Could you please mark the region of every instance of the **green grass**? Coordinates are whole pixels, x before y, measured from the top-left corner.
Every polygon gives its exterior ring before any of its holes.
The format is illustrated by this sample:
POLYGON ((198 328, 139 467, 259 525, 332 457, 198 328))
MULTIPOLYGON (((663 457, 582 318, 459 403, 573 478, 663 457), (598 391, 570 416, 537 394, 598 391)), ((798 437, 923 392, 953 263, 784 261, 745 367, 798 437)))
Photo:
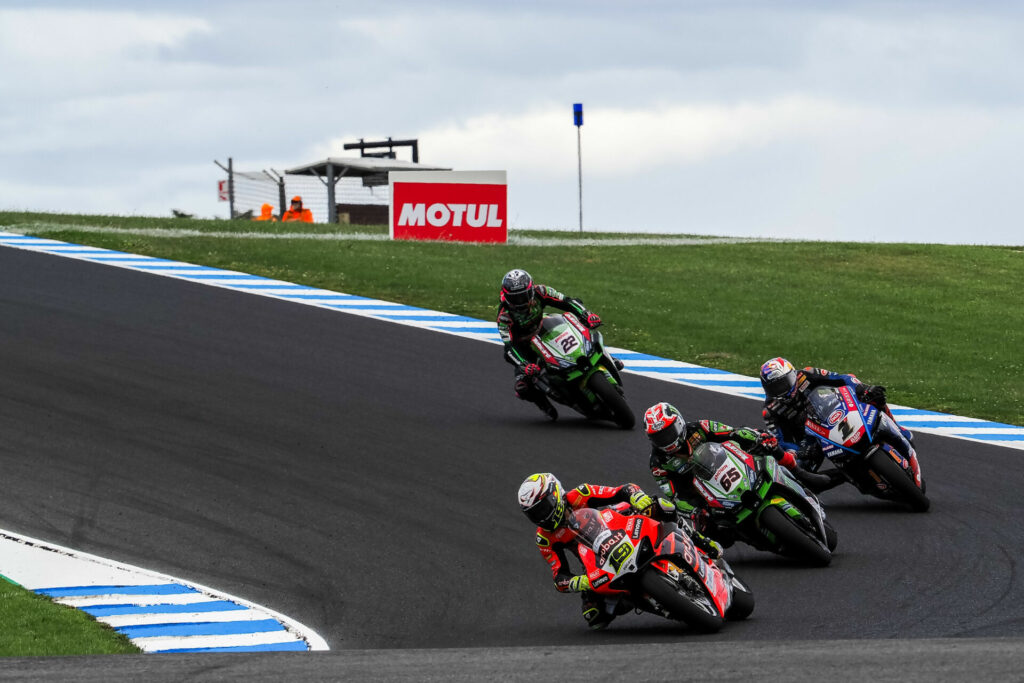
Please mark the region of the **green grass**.
POLYGON ((141 652, 126 637, 107 626, 97 622, 85 612, 55 603, 46 598, 0 578, 0 631, 4 635, 0 640, 0 656, 38 656, 134 653, 141 652))
MULTIPOLYGON (((369 241, 258 240, 75 232, 74 225, 109 225, 122 228, 189 227, 206 231, 224 231, 224 225, 252 230, 246 222, 73 216, 59 217, 69 230, 45 234, 56 239, 243 271, 338 291, 377 297, 484 319, 493 319, 500 277, 511 267, 526 267, 536 279, 582 299, 606 320, 606 337, 614 345, 754 376, 764 360, 781 354, 799 365, 815 365, 857 374, 863 380, 888 386, 891 402, 1024 425, 1024 249, 1002 247, 794 242, 665 246, 596 246, 551 247, 369 241)), ((0 213, 0 226, 56 224, 54 215, 0 213)), ((569 233, 524 233, 564 237, 569 233)))

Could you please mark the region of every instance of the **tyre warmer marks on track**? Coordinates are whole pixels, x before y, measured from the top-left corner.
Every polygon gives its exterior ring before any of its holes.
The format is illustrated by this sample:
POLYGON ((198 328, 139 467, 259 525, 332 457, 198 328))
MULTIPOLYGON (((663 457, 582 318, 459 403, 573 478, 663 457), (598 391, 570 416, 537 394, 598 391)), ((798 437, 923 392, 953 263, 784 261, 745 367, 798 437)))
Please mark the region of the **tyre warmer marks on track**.
POLYGON ((201 585, 74 550, 0 529, 0 575, 34 592, 45 595, 62 604, 83 610, 127 637, 144 652, 250 652, 328 650, 327 644, 318 634, 298 622, 261 606, 201 585))
MULTIPOLYGON (((497 344, 501 343, 495 323, 376 299, 325 290, 238 272, 109 250, 19 234, 0 232, 0 245, 25 249, 100 263, 251 293, 437 331, 497 344)), ((611 352, 625 363, 627 372, 704 389, 761 400, 764 396, 758 378, 740 375, 721 370, 617 348, 610 347, 611 352)), ((910 429, 1024 450, 1024 427, 987 421, 937 412, 892 405, 892 411, 902 425, 910 429)))

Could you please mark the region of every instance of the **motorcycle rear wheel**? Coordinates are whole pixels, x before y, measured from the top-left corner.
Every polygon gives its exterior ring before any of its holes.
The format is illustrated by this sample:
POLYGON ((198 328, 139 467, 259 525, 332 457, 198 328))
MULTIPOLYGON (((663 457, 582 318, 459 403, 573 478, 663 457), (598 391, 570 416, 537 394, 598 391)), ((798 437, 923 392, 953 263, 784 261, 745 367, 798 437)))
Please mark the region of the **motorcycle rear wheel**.
POLYGON ((930 500, 903 469, 892 459, 884 449, 878 449, 871 457, 867 463, 868 467, 886 482, 898 495, 900 500, 910 505, 913 510, 919 512, 926 512, 930 507, 930 500))
POLYGON ((682 621, 695 630, 705 633, 713 633, 720 630, 724 622, 723 617, 718 614, 712 598, 702 586, 702 597, 711 607, 714 614, 694 603, 683 587, 670 577, 652 567, 644 572, 640 579, 641 588, 659 604, 670 612, 671 618, 682 621))
POLYGON ((588 387, 597 397, 604 406, 611 414, 616 425, 623 429, 632 429, 635 424, 635 416, 622 394, 608 380, 603 372, 598 371, 593 374, 588 381, 588 387))
POLYGON ((759 526, 768 531, 776 538, 785 553, 808 561, 819 566, 826 566, 830 564, 832 557, 831 552, 816 539, 812 537, 781 510, 773 505, 763 511, 758 521, 759 526))

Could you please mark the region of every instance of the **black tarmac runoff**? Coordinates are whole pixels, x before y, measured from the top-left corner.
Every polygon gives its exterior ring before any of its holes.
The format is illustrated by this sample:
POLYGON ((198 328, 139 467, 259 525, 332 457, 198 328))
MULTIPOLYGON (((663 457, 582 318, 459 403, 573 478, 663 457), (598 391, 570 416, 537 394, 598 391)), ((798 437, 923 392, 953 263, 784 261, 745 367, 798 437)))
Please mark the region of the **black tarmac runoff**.
MULTIPOLYGON (((586 421, 565 409, 554 424, 511 393, 512 375, 497 345, 302 305, 64 258, 0 247, 0 460, 4 476, 0 527, 208 585, 284 613, 320 633, 334 650, 353 650, 641 645, 688 646, 698 643, 920 639, 995 639, 1024 636, 1024 573, 1017 571, 1022 548, 1021 451, 919 433, 916 442, 933 506, 924 514, 863 496, 847 486, 821 496, 840 541, 830 568, 811 568, 737 544, 726 555, 757 596, 752 617, 706 637, 652 616, 624 615, 605 632, 589 633, 580 615, 579 597, 557 593, 516 500, 518 486, 529 473, 552 471, 567 485, 636 483, 654 493, 644 434, 586 421)), ((729 424, 761 426, 759 402, 626 374, 626 397, 639 415, 656 401, 672 401, 688 419, 713 418, 729 424)))

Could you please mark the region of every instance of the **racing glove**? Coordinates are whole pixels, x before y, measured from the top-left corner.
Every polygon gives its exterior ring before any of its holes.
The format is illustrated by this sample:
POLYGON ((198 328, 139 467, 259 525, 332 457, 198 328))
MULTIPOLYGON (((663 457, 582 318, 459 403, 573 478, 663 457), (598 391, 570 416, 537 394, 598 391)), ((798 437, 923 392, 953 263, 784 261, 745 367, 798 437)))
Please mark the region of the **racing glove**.
POLYGON ((716 560, 722 557, 723 549, 721 545, 715 541, 705 536, 700 539, 699 547, 706 552, 709 558, 713 560, 716 560))
POLYGON ((858 385, 857 394, 861 401, 873 404, 882 404, 886 402, 886 390, 884 386, 880 385, 863 385, 858 385))
POLYGON ((795 398, 777 398, 769 402, 764 411, 769 415, 774 416, 784 420, 795 420, 799 416, 801 411, 795 398))
POLYGON ((773 454, 777 452, 779 448, 778 439, 773 435, 767 432, 763 432, 759 434, 755 443, 755 448, 766 454, 773 454))
POLYGON ((709 526, 710 516, 708 512, 704 508, 696 507, 689 513, 689 520, 690 524, 695 531, 700 532, 704 530, 709 526))
POLYGON ((585 323, 588 328, 592 329, 596 328, 602 324, 601 318, 597 314, 593 313, 588 313, 586 317, 585 323))
POLYGON ((583 592, 591 589, 590 581, 586 574, 574 576, 568 583, 568 587, 571 592, 583 592))
POLYGON ((639 490, 630 495, 630 504, 638 513, 649 516, 653 511, 653 501, 650 496, 641 490, 639 490))
POLYGON ((531 381, 535 380, 540 373, 541 369, 539 365, 535 363, 529 363, 524 368, 524 375, 531 381))

